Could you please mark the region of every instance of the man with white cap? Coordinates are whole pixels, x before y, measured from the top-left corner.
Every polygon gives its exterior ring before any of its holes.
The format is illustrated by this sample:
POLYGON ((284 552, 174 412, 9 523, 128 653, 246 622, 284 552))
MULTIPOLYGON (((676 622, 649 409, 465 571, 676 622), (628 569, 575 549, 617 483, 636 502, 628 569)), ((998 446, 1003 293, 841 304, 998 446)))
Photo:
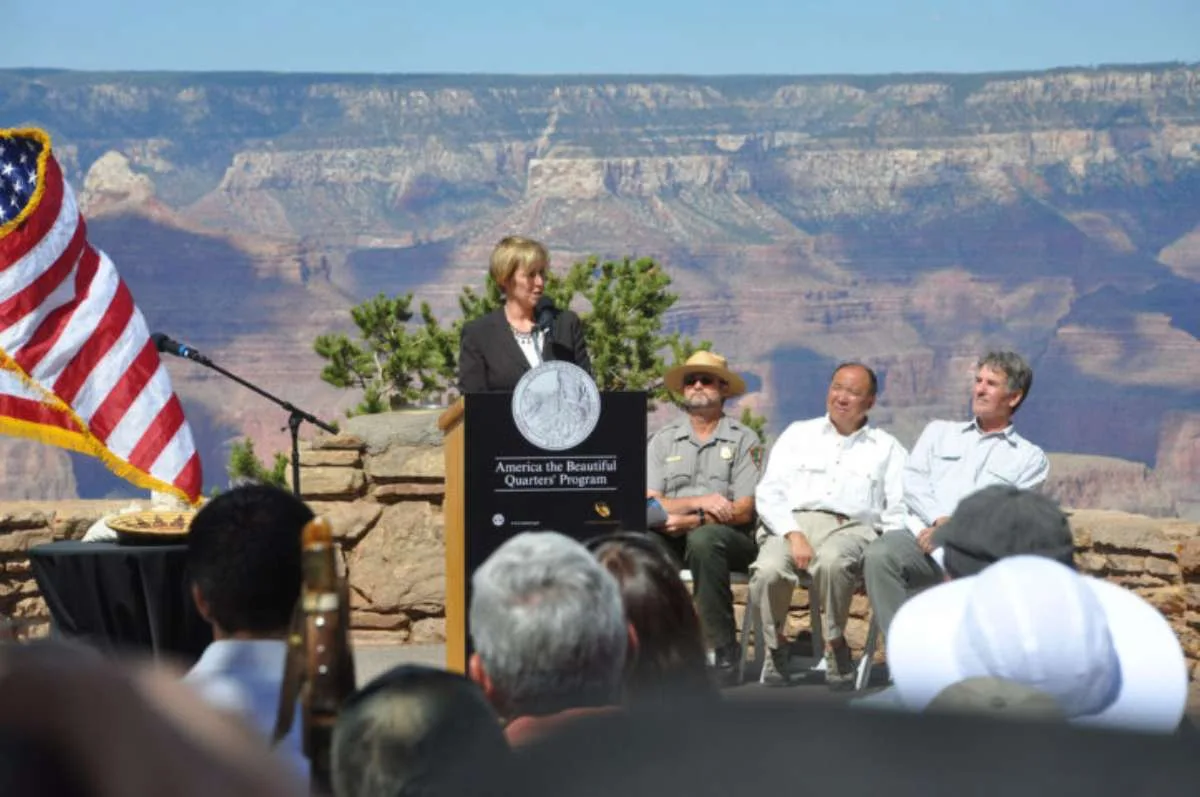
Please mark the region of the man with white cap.
POLYGON ((1175 732, 1183 718, 1187 700, 1188 672, 1179 641, 1161 613, 1139 596, 1114 584, 1077 574, 1063 564, 1041 556, 1009 556, 985 568, 977 575, 957 579, 926 591, 906 603, 896 615, 888 640, 888 660, 900 706, 911 711, 954 709, 963 703, 986 708, 989 700, 1008 701, 1016 686, 1051 698, 1065 719, 1076 724, 1165 733, 1175 732))
POLYGON ((758 552, 753 536, 755 516, 755 492, 762 460, 762 445, 756 432, 723 412, 726 399, 744 394, 746 381, 729 369, 725 358, 703 349, 668 371, 663 379, 667 388, 679 398, 686 414, 663 427, 649 439, 647 454, 647 496, 658 501, 667 514, 666 522, 652 530, 691 572, 698 613, 714 663, 718 683, 730 686, 736 678, 738 650, 730 572, 747 570, 758 552))

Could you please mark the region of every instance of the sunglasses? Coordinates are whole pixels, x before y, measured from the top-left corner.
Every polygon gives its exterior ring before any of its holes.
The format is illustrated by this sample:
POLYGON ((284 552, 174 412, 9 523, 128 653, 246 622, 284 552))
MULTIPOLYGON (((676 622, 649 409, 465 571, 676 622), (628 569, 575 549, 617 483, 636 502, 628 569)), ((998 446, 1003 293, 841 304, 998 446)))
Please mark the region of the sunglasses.
POLYGON ((711 375, 707 374, 689 374, 684 376, 683 383, 684 387, 697 383, 705 387, 710 386, 716 383, 717 379, 711 375))

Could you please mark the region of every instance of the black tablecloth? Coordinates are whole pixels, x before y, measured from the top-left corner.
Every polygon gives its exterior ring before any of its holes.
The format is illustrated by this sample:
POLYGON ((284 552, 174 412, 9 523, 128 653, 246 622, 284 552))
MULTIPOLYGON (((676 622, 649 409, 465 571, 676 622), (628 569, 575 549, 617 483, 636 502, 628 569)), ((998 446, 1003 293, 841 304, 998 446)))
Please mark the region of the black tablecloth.
POLYGON ((28 551, 34 575, 51 613, 56 631, 66 637, 77 638, 102 649, 114 652, 150 652, 189 664, 195 660, 211 640, 211 629, 200 617, 191 598, 186 573, 186 545, 122 545, 113 543, 64 541, 37 546, 28 551))

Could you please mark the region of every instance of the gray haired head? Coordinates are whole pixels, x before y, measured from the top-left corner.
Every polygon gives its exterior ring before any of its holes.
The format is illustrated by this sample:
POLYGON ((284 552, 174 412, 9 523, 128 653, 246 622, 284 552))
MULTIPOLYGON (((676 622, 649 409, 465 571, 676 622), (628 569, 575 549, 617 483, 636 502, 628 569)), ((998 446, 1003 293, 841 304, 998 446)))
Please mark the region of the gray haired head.
POLYGON ((557 532, 525 532, 510 539, 498 548, 473 574, 469 616, 471 639, 498 699, 510 716, 539 716, 577 707, 611 705, 619 701, 629 636, 617 581, 581 544, 557 532))
POLYGON ((1001 371, 1007 376, 1007 388, 1010 393, 1020 391, 1021 398, 1013 409, 1014 414, 1028 397, 1033 381, 1033 370, 1019 354, 1011 351, 990 351, 978 359, 975 370, 986 367, 1001 371))

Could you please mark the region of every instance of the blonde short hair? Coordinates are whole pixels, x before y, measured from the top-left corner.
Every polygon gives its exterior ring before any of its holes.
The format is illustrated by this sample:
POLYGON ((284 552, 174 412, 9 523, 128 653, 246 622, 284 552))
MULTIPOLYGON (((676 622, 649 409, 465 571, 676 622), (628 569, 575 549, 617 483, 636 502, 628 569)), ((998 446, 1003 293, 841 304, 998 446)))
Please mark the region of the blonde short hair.
POLYGON ((492 252, 490 263, 490 275, 497 284, 503 290, 517 270, 528 273, 545 272, 549 265, 549 254, 544 245, 537 241, 517 236, 508 236, 501 240, 492 252))

